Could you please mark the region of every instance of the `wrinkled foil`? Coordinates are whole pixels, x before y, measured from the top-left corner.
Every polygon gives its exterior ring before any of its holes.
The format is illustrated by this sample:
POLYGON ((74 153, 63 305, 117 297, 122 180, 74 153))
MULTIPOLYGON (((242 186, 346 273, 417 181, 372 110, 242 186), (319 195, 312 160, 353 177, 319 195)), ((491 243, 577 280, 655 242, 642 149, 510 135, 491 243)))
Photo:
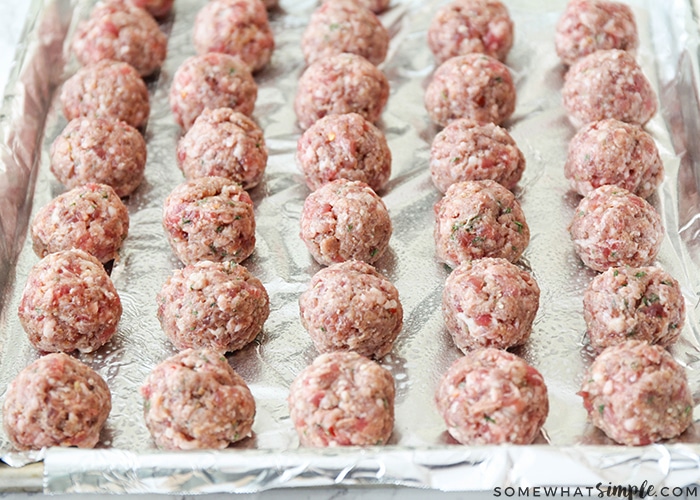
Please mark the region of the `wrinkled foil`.
MULTIPOLYGON (((110 273, 125 307, 117 335, 97 353, 77 356, 103 376, 112 390, 113 408, 96 450, 52 449, 18 454, 0 430, 0 458, 21 473, 23 465, 44 460, 43 492, 180 493, 251 492, 280 487, 387 484, 448 490, 478 491, 507 486, 564 485, 592 486, 599 482, 642 483, 677 486, 700 483, 700 440, 694 426, 673 442, 637 448, 615 445, 588 422, 577 391, 593 353, 587 348, 582 310, 582 292, 595 273, 584 268, 575 254, 566 229, 580 198, 569 189, 563 171, 567 144, 575 132, 562 108, 560 94, 564 71, 553 48, 554 29, 566 0, 506 0, 516 28, 515 44, 507 60, 517 86, 518 108, 506 125, 526 157, 528 167, 516 191, 531 230, 531 242, 519 264, 532 271, 543 293, 530 341, 515 351, 542 372, 549 389, 550 415, 535 445, 470 447, 457 445, 448 435, 432 399, 438 380, 449 364, 460 356, 445 328, 440 310, 441 292, 450 270, 435 260, 433 238, 433 204, 440 198, 428 175, 429 146, 438 129, 427 117, 422 97, 435 65, 426 43, 427 26, 441 0, 395 0, 381 18, 393 36, 387 60, 381 67, 391 83, 391 96, 380 123, 393 154, 392 178, 382 194, 395 226, 389 250, 375 266, 398 287, 404 310, 404 327, 391 354, 380 360, 396 380, 396 424, 387 447, 308 450, 299 447, 285 401, 291 381, 317 354, 299 320, 298 297, 320 266, 313 261, 298 235, 301 209, 308 192, 294 159, 299 131, 291 105, 304 64, 299 42, 316 0, 285 1, 270 15, 277 46, 270 65, 255 76, 260 88, 254 116, 264 130, 270 157, 263 183, 251 191, 257 220, 257 247, 244 265, 266 285, 272 311, 261 335, 249 346, 227 358, 248 383, 258 405, 253 436, 223 451, 167 452, 156 450, 144 423, 139 387, 151 368, 176 351, 163 335, 156 317, 156 293, 178 263, 169 248, 160 222, 163 199, 184 178, 176 165, 175 146, 181 133, 169 110, 167 95, 175 70, 194 50, 191 40, 193 19, 206 0, 178 0, 175 12, 161 27, 169 36, 168 56, 159 75, 148 80, 152 110, 147 128, 148 160, 144 184, 126 201, 131 219, 130 233, 110 273)), ((32 214, 64 190, 48 171, 48 147, 67 123, 60 110, 56 88, 78 68, 68 45, 78 21, 86 17, 94 1, 34 0, 0 119, 0 293, 0 401, 15 374, 38 357, 19 325, 16 310, 29 269, 38 261, 25 234, 32 214)), ((643 42, 636 56, 660 96, 661 110, 646 127, 657 142, 666 170, 666 178, 651 201, 663 216, 667 233, 657 262, 681 282, 687 305, 687 318, 681 340, 670 350, 687 371, 696 402, 700 399, 698 297, 700 293, 700 129, 697 15, 690 0, 631 0, 643 42)))

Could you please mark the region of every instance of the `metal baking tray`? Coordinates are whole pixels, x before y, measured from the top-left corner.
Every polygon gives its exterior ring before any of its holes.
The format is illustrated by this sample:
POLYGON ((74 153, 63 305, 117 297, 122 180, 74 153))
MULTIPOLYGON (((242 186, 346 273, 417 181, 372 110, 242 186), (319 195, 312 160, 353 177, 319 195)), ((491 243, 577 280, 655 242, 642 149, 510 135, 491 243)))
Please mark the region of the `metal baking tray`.
MULTIPOLYGON (((50 448, 36 452, 15 453, 0 430, 0 492, 15 489, 53 493, 176 493, 253 492, 274 488, 341 485, 397 485, 449 491, 485 491, 508 487, 652 484, 656 487, 700 484, 700 439, 694 427, 672 442, 636 448, 615 445, 588 423, 577 389, 592 354, 587 347, 581 304, 583 290, 593 276, 576 258, 566 230, 578 201, 562 175, 567 143, 574 133, 560 102, 564 70, 554 53, 554 29, 566 0, 506 0, 516 29, 515 45, 507 60, 517 85, 518 99, 515 115, 505 124, 526 156, 527 168, 516 192, 531 228, 531 242, 519 264, 532 271, 542 290, 541 304, 529 342, 515 351, 542 372, 549 388, 550 414, 542 433, 533 446, 459 446, 447 434, 432 400, 437 381, 449 364, 460 356, 445 329, 440 312, 441 291, 449 270, 434 259, 432 205, 440 198, 428 175, 429 146, 438 129, 428 119, 421 98, 435 66, 424 36, 431 17, 443 0, 395 0, 381 18, 392 36, 388 59, 381 67, 391 83, 391 95, 381 123, 394 157, 391 181, 382 194, 395 226, 389 250, 376 265, 399 289, 404 311, 404 327, 391 354, 380 362, 393 373, 398 387, 394 436, 384 448, 301 449, 287 413, 286 396, 290 382, 317 355, 298 318, 297 298, 319 266, 313 262, 298 236, 301 207, 308 191, 293 159, 300 132, 291 106, 303 62, 299 41, 317 0, 285 0, 270 15, 277 46, 270 66, 255 76, 260 88, 254 117, 264 130, 270 157, 263 183, 251 191, 257 219, 257 247, 244 265, 263 281, 271 297, 271 315, 256 342, 227 358, 248 383, 258 405, 253 437, 222 451, 168 452, 156 450, 144 425, 138 387, 154 365, 175 352, 161 332, 155 314, 155 293, 178 263, 170 251, 160 223, 162 200, 183 178, 176 165, 175 145, 181 133, 168 108, 167 95, 174 71, 192 51, 192 21, 206 0, 177 0, 174 14, 161 25, 169 36, 168 58, 158 76, 149 80, 152 111, 145 133, 149 156, 144 184, 127 201, 131 219, 130 234, 111 272, 125 309, 117 335, 99 352, 79 357, 102 374, 113 392, 113 409, 96 450, 50 448)), ((66 123, 57 101, 57 89, 78 67, 68 48, 78 20, 85 18, 95 1, 33 0, 0 118, 0 401, 10 380, 36 356, 15 315, 28 270, 38 261, 25 237, 33 213, 63 190, 48 170, 47 149, 66 123)), ((688 312, 682 338, 670 351, 686 368, 697 404, 700 399, 700 324, 698 320, 700 288, 700 167, 699 34, 696 5, 690 0, 628 0, 636 15, 642 44, 636 56, 660 96, 660 111, 646 127, 658 143, 667 176, 651 201, 661 213, 668 233, 657 262, 681 282, 688 312)))

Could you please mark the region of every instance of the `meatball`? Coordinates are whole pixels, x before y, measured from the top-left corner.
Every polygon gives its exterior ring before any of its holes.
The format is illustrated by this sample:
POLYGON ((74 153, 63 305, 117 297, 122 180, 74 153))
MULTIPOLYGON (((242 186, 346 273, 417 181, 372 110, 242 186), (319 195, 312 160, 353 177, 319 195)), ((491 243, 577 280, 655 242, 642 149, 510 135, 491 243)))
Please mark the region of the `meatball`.
POLYGON ((644 124, 657 112, 657 98, 651 85, 632 55, 622 50, 600 50, 578 60, 566 73, 562 92, 563 104, 573 124, 579 126, 611 117, 629 123, 644 124))
POLYGON ((147 11, 156 18, 162 18, 168 15, 172 9, 175 0, 127 0, 134 6, 145 9, 147 11))
POLYGON ((309 64, 339 53, 352 53, 362 56, 374 65, 382 63, 386 57, 389 44, 389 33, 375 14, 367 8, 350 0, 335 0, 323 4, 315 10, 302 37, 301 44, 306 63, 309 64))
POLYGON ((390 352, 403 324, 403 311, 398 292, 394 285, 370 265, 360 261, 349 261, 335 264, 321 270, 312 278, 308 288, 299 298, 301 322, 310 335, 319 352, 342 350, 354 351, 363 356, 381 358, 390 352))
POLYGON ((455 119, 468 118, 480 123, 494 123, 498 125, 508 119, 515 109, 516 90, 508 68, 501 62, 491 57, 478 53, 454 57, 441 64, 435 72, 425 92, 424 103, 431 120, 440 125, 445 126, 455 119))
POLYGON ((594 190, 581 200, 569 228, 576 252, 586 266, 601 273, 611 267, 631 266, 636 267, 650 265, 654 260, 660 248, 664 235, 664 230, 660 216, 648 202, 624 189, 613 186, 602 186, 594 190))
POLYGON ((670 353, 660 346, 637 340, 627 340, 621 344, 608 347, 594 360, 584 377, 584 381, 579 392, 590 421, 616 442, 627 445, 645 445, 677 436, 693 423, 693 400, 684 369, 674 360, 670 353))
POLYGON ((387 249, 392 231, 392 224, 384 202, 368 185, 362 182, 339 179, 323 186, 309 195, 304 202, 301 218, 301 228, 300 235, 314 259, 320 264, 325 265, 354 259, 370 263, 377 261, 387 249))
POLYGON ((480 124, 468 119, 459 119, 451 122, 435 136, 431 146, 430 157, 430 172, 434 185, 443 193, 454 183, 464 181, 490 179, 494 180, 508 189, 512 190, 521 178, 526 165, 524 155, 508 132, 503 128, 492 123, 480 124))
POLYGON ((143 137, 136 129, 124 122, 100 118, 77 118, 70 121, 66 127, 54 141, 50 151, 50 168, 58 180, 69 188, 74 188, 87 183, 100 183, 110 185, 119 197, 129 196, 143 181, 147 154, 146 143, 143 137))
POLYGON ((564 64, 570 65, 580 58, 599 50, 619 49, 635 53, 639 43, 636 23, 631 8, 619 2, 600 0, 571 0, 568 4, 556 27, 555 42, 556 52, 564 64))
POLYGON ((207 449, 223 449, 231 444, 251 435, 256 408, 254 399, 245 381, 232 369, 227 360, 219 351, 208 349, 188 349, 167 359, 155 367, 146 378, 141 388, 141 394, 144 399, 144 418, 149 431, 157 445, 161 448, 176 450, 207 449))
POLYGON ((532 325, 539 307, 540 290, 538 284, 530 274, 504 259, 498 258, 484 258, 462 264, 453 271, 446 281, 442 297, 442 310, 446 326, 458 348, 465 353, 472 349, 484 347, 493 347, 505 349, 525 343, 530 336, 532 325))
POLYGON ((91 13, 89 19, 80 24, 73 40, 73 50, 79 62, 86 65, 104 60, 113 60, 128 63, 138 71, 141 76, 150 75, 160 68, 165 58, 167 49, 167 38, 151 15, 143 9, 135 7, 127 2, 99 2, 91 13))
POLYGON ((220 262, 202 261, 174 271, 165 283, 157 296, 158 309, 157 313, 161 326, 168 337, 179 350, 190 348, 209 348, 221 351, 236 351, 246 346, 259 334, 270 312, 268 295, 261 281, 249 273, 246 268, 233 262, 220 262))
POLYGON ((224 262, 232 261, 240 263, 252 254, 255 246, 255 223, 253 202, 247 192, 238 184, 231 180, 220 177, 203 177, 188 181, 175 188, 164 201, 163 226, 174 253, 185 264, 192 264, 201 260, 224 262))
POLYGON ((501 61, 505 60, 513 44, 513 23, 505 6, 500 0, 456 0, 438 9, 430 24, 427 37, 428 45, 440 65, 451 57, 473 53, 482 53, 501 61))
POLYGON ((252 115, 257 97, 257 85, 250 72, 240 58, 220 53, 208 53, 202 55, 190 57, 178 68, 174 76, 169 96, 170 105, 177 122, 185 129, 189 129, 200 114, 207 108, 213 109, 223 107, 231 108, 248 116, 252 115))
POLYGON ((652 267, 625 267, 611 268, 594 278, 585 291, 583 301, 583 312, 591 344, 598 352, 609 346, 622 343, 626 340, 632 338, 667 347, 676 341, 680 335, 685 317, 685 303, 679 283, 671 276, 660 268, 652 267))
POLYGON ((83 67, 63 84, 60 98, 64 114, 68 120, 80 117, 94 117, 105 118, 123 121, 132 126, 138 128, 146 124, 150 111, 149 97, 147 87, 137 71, 127 63, 106 60, 83 67))
POLYGON ((211 0, 198 13, 195 20, 193 30, 193 38, 196 51, 200 54, 211 52, 223 53, 238 56, 251 72, 262 69, 270 60, 275 45, 272 32, 269 23, 265 4, 260 0, 211 0))
POLYGON ((533 442, 547 418, 549 407, 547 389, 542 375, 533 367, 517 356, 506 351, 494 348, 483 348, 471 352, 453 362, 441 379, 435 397, 437 407, 445 422, 450 435, 461 444, 480 445, 509 443, 516 444, 529 444, 533 442))
POLYGON ((511 192, 491 179, 481 181, 467 181, 456 183, 449 187, 445 195, 435 206, 436 225, 434 231, 437 258, 454 268, 462 263, 486 257, 498 257, 514 262, 518 260, 529 243, 530 231, 519 203, 511 192))
POLYGON ((319 119, 331 114, 358 113, 371 122, 378 122, 389 95, 389 84, 385 75, 371 63, 362 57, 354 54, 337 54, 319 60, 309 66, 300 78, 294 104, 294 108, 300 127, 306 129, 319 119))
POLYGON ((252 119, 230 108, 204 109, 184 136, 179 141, 177 147, 177 157, 179 165, 188 180, 205 176, 218 176, 227 178, 239 183, 245 189, 250 189, 259 184, 265 171, 268 155, 262 130, 252 119))
POLYGON ((573 189, 584 196, 597 187, 610 184, 626 189, 643 198, 649 197, 663 180, 664 168, 653 138, 638 125, 625 123, 615 119, 607 119, 600 121, 592 122, 582 128, 573 138, 569 144, 567 160, 565 166, 565 175, 570 182, 573 189))
POLYGON ((303 133, 297 144, 297 158, 309 189, 315 190, 327 183, 340 178, 365 182, 375 191, 380 191, 388 182, 391 172, 392 155, 384 135, 379 129, 360 115, 355 113, 327 115, 317 121, 303 133))
POLYGON ((97 444, 100 432, 111 410, 111 396, 109 388, 100 375, 83 363, 63 353, 53 353, 40 358, 24 368, 8 386, 3 407, 3 424, 7 436, 15 447, 20 450, 57 446, 68 447, 92 448, 97 444))
POLYGON ((51 253, 75 248, 83 250, 97 258, 101 263, 106 263, 116 258, 119 250, 128 233, 129 225, 129 217, 127 209, 111 187, 103 184, 89 183, 61 194, 39 210, 30 226, 34 252, 41 258, 51 253))
POLYGON ((95 351, 111 339, 116 331, 122 312, 122 306, 118 293, 100 261, 82 250, 72 249, 49 254, 31 269, 21 299, 18 311, 19 319, 31 343, 40 351, 51 352, 70 352, 76 350, 87 353, 95 351))
POLYGON ((345 446, 362 446, 386 444, 393 430, 395 389, 392 375, 377 363, 354 352, 337 351, 320 355, 298 375, 291 385, 288 400, 291 419, 303 446, 312 447, 345 446))

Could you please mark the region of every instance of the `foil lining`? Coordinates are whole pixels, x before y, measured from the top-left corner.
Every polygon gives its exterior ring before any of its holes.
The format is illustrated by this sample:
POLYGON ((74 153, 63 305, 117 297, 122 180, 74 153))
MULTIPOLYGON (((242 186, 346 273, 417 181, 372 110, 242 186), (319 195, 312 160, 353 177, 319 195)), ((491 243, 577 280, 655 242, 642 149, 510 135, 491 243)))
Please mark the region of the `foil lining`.
MULTIPOLYGON (((566 0, 506 0, 516 28, 515 44, 507 60, 518 89, 517 111, 506 125, 526 157, 527 168, 516 192, 531 228, 531 242, 520 263, 532 271, 542 290, 541 304, 529 343, 515 351, 542 372, 549 388, 550 414, 539 440, 532 446, 466 447, 456 444, 447 434, 433 403, 434 388, 447 366, 461 355, 446 332, 440 310, 441 290, 449 270, 434 259, 433 204, 440 198, 428 174, 429 146, 438 129, 427 118, 422 97, 435 65, 424 38, 432 15, 445 0, 395 0, 381 18, 393 36, 387 60, 381 67, 391 82, 391 95, 381 123, 393 155, 392 178, 382 194, 395 225, 389 251, 376 265, 398 288, 404 309, 404 327, 392 353, 381 362, 396 377, 396 425, 390 443, 383 448, 311 450, 299 448, 285 400, 291 381, 317 354, 298 318, 298 297, 318 267, 298 236, 301 207, 308 192, 294 159, 299 131, 292 108, 298 78, 304 66, 299 41, 317 0, 285 1, 270 15, 277 46, 270 66, 255 76, 260 89, 254 117, 263 128, 270 156, 263 184, 252 190, 257 222, 257 247, 244 265, 265 284, 271 299, 271 314, 256 342, 227 358, 248 383, 258 406, 253 436, 224 451, 175 453, 156 451, 143 421, 139 388, 148 371, 175 351, 161 332, 156 316, 155 294, 172 270, 181 266, 172 255, 160 224, 164 197, 184 179, 176 164, 175 145, 181 133, 170 112, 166 97, 176 68, 194 52, 191 41, 193 19, 205 0, 177 0, 174 14, 161 27, 169 36, 168 56, 159 75, 149 80, 152 111, 147 128, 148 158, 145 182, 127 201, 131 219, 130 233, 111 274, 125 308, 117 335, 96 353, 79 357, 106 378, 113 395, 113 409, 95 450, 53 449, 17 454, 0 430, 0 458, 14 468, 43 459, 45 492, 179 493, 252 492, 271 488, 327 485, 390 484, 446 490, 483 491, 499 486, 578 485, 645 480, 658 486, 700 483, 700 439, 694 426, 672 443, 636 448, 617 446, 589 424, 577 391, 592 354, 587 347, 581 304, 583 290, 594 275, 576 258, 566 230, 579 198, 570 191, 562 172, 567 144, 575 132, 562 109, 560 94, 564 72, 553 49, 554 29, 566 0)), ((65 125, 55 89, 78 68, 68 46, 78 21, 86 17, 95 1, 34 0, 0 119, 0 293, 0 401, 15 374, 38 356, 27 340, 15 313, 29 269, 38 261, 25 237, 32 213, 64 190, 48 171, 48 147, 65 125)), ((682 337, 671 353, 686 367, 696 402, 700 401, 698 297, 700 293, 700 163, 698 81, 699 36, 695 6, 688 0, 629 0, 637 19, 642 44, 637 57, 661 98, 661 110, 646 127, 657 141, 667 175, 652 202, 661 213, 668 231, 657 262, 681 282, 688 310, 682 337)))

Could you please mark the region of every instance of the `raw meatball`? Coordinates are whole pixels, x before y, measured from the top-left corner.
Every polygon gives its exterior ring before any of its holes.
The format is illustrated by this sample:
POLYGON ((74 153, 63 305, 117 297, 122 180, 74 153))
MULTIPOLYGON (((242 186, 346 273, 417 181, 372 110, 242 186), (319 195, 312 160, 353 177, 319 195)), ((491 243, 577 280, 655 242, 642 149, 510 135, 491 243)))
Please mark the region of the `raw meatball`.
POLYGON ((437 258, 454 268, 462 263, 486 257, 499 257, 514 262, 518 260, 529 243, 530 231, 519 203, 511 192, 491 179, 481 181, 468 181, 456 183, 449 187, 445 195, 435 206, 436 223, 434 233, 437 258))
POLYGON ((261 281, 249 273, 246 268, 233 262, 220 262, 202 261, 174 271, 157 296, 158 309, 157 313, 161 326, 168 337, 179 351, 189 348, 209 348, 221 351, 237 351, 253 341, 260 332, 269 314, 269 297, 261 281))
POLYGON ((565 64, 570 65, 580 58, 599 50, 619 49, 635 53, 639 43, 636 23, 631 8, 623 3, 601 0, 571 0, 568 4, 556 27, 555 41, 556 51, 560 58, 565 64))
POLYGON ((231 180, 220 177, 203 177, 188 181, 176 187, 166 199, 164 204, 163 225, 168 239, 175 254, 185 264, 192 264, 202 260, 222 262, 232 261, 240 263, 253 253, 255 245, 255 224, 253 203, 247 192, 238 184, 231 180))
POLYGON ((108 386, 98 373, 79 361, 63 353, 55 353, 41 357, 21 371, 8 386, 3 407, 3 421, 6 435, 17 449, 39 449, 53 446, 91 448, 97 444, 101 429, 111 410, 111 395, 108 386))
POLYGON ((170 105, 177 122, 185 129, 189 129, 200 114, 207 108, 213 109, 223 107, 231 108, 248 116, 252 115, 257 97, 257 85, 250 72, 242 61, 236 57, 219 53, 209 53, 190 57, 178 68, 174 76, 169 96, 170 105))
POLYGON ((460 443, 470 445, 480 445, 509 443, 516 444, 529 444, 533 442, 547 418, 549 407, 547 389, 542 375, 533 367, 517 356, 506 351, 494 348, 486 348, 473 351, 454 362, 443 376, 436 392, 435 398, 438 409, 446 423, 449 434, 460 443))
POLYGON ((230 108, 205 109, 185 135, 179 141, 177 147, 177 157, 179 165, 188 180, 205 176, 218 176, 230 179, 241 184, 244 189, 251 189, 261 182, 266 167, 268 155, 262 130, 252 119, 230 108))
POLYGON ((628 340, 621 344, 608 347, 593 361, 586 374, 579 394, 583 399, 583 403, 592 424, 603 430, 612 440, 627 445, 647 445, 662 439, 676 437, 693 423, 693 400, 685 371, 664 348, 637 340, 628 340))
POLYGON ((94 257, 81 250, 74 249, 49 254, 33 267, 28 276, 26 285, 23 291, 18 311, 19 319, 31 342, 39 351, 52 352, 70 352, 76 350, 86 353, 93 352, 109 341, 116 331, 122 312, 120 297, 101 263, 94 257))
POLYGON ((89 19, 80 24, 73 40, 73 50, 80 64, 86 65, 105 60, 121 61, 129 64, 137 70, 141 76, 148 76, 160 68, 165 58, 167 49, 167 38, 153 18, 144 10, 124 2, 99 2, 91 13, 89 19))
POLYGON ((384 202, 368 185, 362 182, 339 179, 323 186, 309 195, 304 202, 301 218, 301 237, 311 254, 318 263, 324 265, 355 259, 370 263, 377 261, 387 249, 392 231, 392 224, 384 202))
POLYGON ((50 168, 58 180, 70 189, 90 182, 106 184, 112 187, 120 198, 132 193, 143 180, 147 154, 145 139, 136 129, 124 122, 109 119, 95 118, 76 118, 70 122, 53 143, 50 152, 50 168))
POLYGON ((337 351, 320 355, 298 375, 291 385, 288 400, 291 419, 303 446, 314 447, 343 446, 362 446, 386 444, 393 430, 395 389, 392 375, 377 363, 354 352, 337 351))
POLYGON ((261 69, 269 62, 275 45, 271 28, 270 28, 265 4, 259 0, 211 0, 198 13, 194 22, 193 35, 195 50, 200 54, 211 52, 223 53, 238 56, 250 71, 256 71, 261 69))
POLYGON ((357 113, 373 123, 378 121, 389 97, 389 84, 385 75, 371 63, 362 57, 354 54, 337 54, 317 61, 309 66, 300 78, 294 104, 294 108, 300 127, 306 129, 319 119, 332 114, 357 113))
MULTIPOLYGON (((390 0, 349 0, 351 2, 369 9, 376 14, 378 14, 382 12, 388 8, 390 0)), ((324 2, 333 1, 337 1, 335 0, 321 0, 324 2)))
POLYGON ((442 297, 442 310, 446 326, 458 348, 465 353, 472 349, 483 347, 494 347, 503 349, 524 344, 529 337, 539 305, 540 291, 538 284, 530 274, 504 259, 496 258, 484 258, 462 264, 453 271, 446 281, 442 297))
POLYGON ((653 138, 638 125, 628 124, 615 119, 606 119, 590 123, 583 127, 573 138, 569 144, 567 161, 565 165, 565 175, 569 180, 573 189, 584 196, 599 186, 611 184, 624 188, 643 198, 649 197, 663 180, 664 168, 653 138))
POLYGON ((127 0, 133 5, 145 9, 153 16, 157 18, 162 18, 169 14, 172 9, 175 0, 127 0))
POLYGON ((607 118, 615 118, 621 121, 643 125, 657 112, 657 98, 651 85, 632 55, 622 50, 600 50, 578 60, 566 73, 562 91, 563 103, 573 124, 577 126, 581 126, 593 121, 598 121, 607 118))
POLYGON ((581 200, 569 228, 576 252, 586 266, 600 272, 604 271, 611 267, 629 266, 636 267, 649 265, 654 261, 662 243, 664 232, 660 216, 648 202, 624 189, 613 186, 600 186, 581 200))
POLYGON ((492 123, 480 124, 468 119, 459 119, 451 122, 435 136, 431 146, 430 167, 431 178, 436 187, 443 193, 453 184, 460 181, 491 179, 511 190, 515 187, 522 175, 526 165, 524 156, 511 136, 506 130, 492 123))
POLYGON ((392 156, 384 134, 375 126, 360 115, 355 113, 327 115, 317 121, 303 133, 297 144, 297 158, 305 177, 306 185, 313 191, 327 183, 340 178, 365 182, 375 191, 381 190, 387 183, 391 173, 392 156))
POLYGON ((394 285, 370 265, 359 261, 349 261, 332 265, 319 271, 312 279, 307 290, 299 298, 301 322, 308 332, 319 352, 342 350, 354 351, 363 356, 380 358, 390 352, 403 324, 403 311, 397 290, 394 285))
POLYGON ((480 123, 490 123, 501 124, 510 117, 515 108, 516 90, 508 68, 498 60, 482 54, 469 54, 449 59, 438 67, 425 92, 424 103, 429 116, 437 124, 445 126, 455 119, 468 118, 480 123))
POLYGON ((147 87, 137 71, 127 63, 106 60, 83 67, 64 83, 60 97, 64 114, 68 120, 80 117, 97 117, 124 121, 134 127, 138 128, 145 124, 150 112, 149 97, 147 87))
POLYGON ((59 195, 37 213, 32 223, 31 230, 34 251, 41 258, 51 253, 75 248, 83 250, 97 258, 102 264, 117 258, 118 251, 127 235, 129 227, 129 218, 127 209, 111 187, 103 184, 89 183, 59 195))
POLYGON ((652 267, 625 267, 611 268, 593 279, 585 291, 583 301, 583 312, 591 344, 596 350, 600 351, 609 346, 619 344, 630 338, 646 341, 666 347, 675 342, 680 335, 685 317, 685 303, 679 283, 671 276, 660 268, 652 267))
POLYGON ((224 356, 215 350, 205 349, 197 350, 189 349, 167 359, 155 367, 145 380, 140 392, 144 399, 144 418, 151 434, 158 447, 175 450, 206 449, 223 449, 231 444, 251 435, 256 408, 254 399, 245 381, 233 370, 224 356))
POLYGON ((451 57, 473 53, 482 53, 502 61, 505 60, 513 44, 513 23, 505 6, 500 0, 456 0, 440 8, 433 18, 428 29, 428 45, 440 65, 451 57))
POLYGON ((306 63, 309 64, 339 53, 351 53, 359 55, 365 58, 374 65, 380 64, 386 57, 389 44, 389 33, 375 14, 365 7, 350 0, 335 0, 323 4, 315 10, 302 37, 301 44, 306 63))

